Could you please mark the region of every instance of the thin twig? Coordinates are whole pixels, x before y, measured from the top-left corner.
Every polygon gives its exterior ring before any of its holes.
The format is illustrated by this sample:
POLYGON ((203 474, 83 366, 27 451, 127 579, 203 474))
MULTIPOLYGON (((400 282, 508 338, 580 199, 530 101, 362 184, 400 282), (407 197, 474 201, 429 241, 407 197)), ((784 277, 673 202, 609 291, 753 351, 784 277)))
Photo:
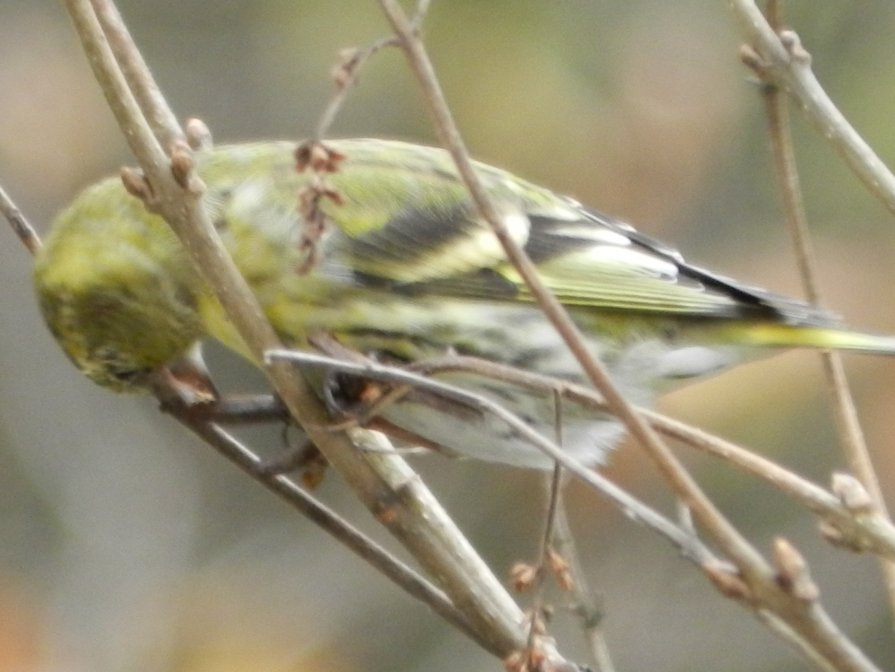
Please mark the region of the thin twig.
POLYGON ((795 103, 814 125, 822 137, 831 144, 861 181, 891 212, 895 213, 895 176, 872 149, 849 123, 829 97, 814 75, 811 66, 810 54, 802 47, 796 34, 791 30, 776 33, 753 0, 727 0, 740 24, 745 40, 749 46, 747 56, 754 71, 764 80, 775 84, 792 97, 795 103))
MULTIPOLYGON (((379 364, 367 359, 347 361, 320 354, 289 350, 267 353, 267 357, 281 357, 303 365, 319 366, 330 370, 356 374, 404 388, 404 394, 416 387, 494 415, 512 426, 522 440, 541 448, 547 440, 493 401, 463 388, 428 377, 443 372, 464 372, 549 394, 555 391, 565 399, 597 412, 606 412, 607 406, 601 396, 588 388, 561 380, 481 359, 454 355, 418 362, 406 369, 379 364)), ((842 545, 895 559, 895 526, 881 516, 866 512, 857 512, 844 505, 840 498, 821 487, 764 457, 721 438, 650 410, 641 408, 641 412, 658 431, 685 444, 724 460, 748 473, 764 480, 817 514, 846 541, 842 545)), ((367 409, 360 409, 357 419, 337 426, 357 426, 371 417, 367 409)), ((577 460, 564 463, 575 476, 580 476, 577 460)), ((555 459, 555 444, 548 453, 553 459, 570 460, 565 454, 555 459)), ((378 401, 371 404, 371 409, 383 410, 378 401)), ((400 397, 387 395, 390 403, 396 403, 400 397)), ((621 506, 628 506, 628 502, 616 502, 621 506)))
POLYGON ((774 630, 801 651, 808 646, 841 672, 870 672, 879 669, 836 626, 816 599, 806 600, 800 595, 792 593, 787 583, 778 583, 776 571, 767 582, 742 583, 737 574, 719 562, 701 542, 600 475, 583 467, 579 462, 495 402, 460 388, 407 371, 379 365, 373 362, 342 361, 314 353, 284 350, 265 353, 267 358, 293 362, 306 366, 318 366, 359 376, 416 386, 489 414, 507 424, 519 437, 535 446, 587 484, 609 499, 632 519, 642 523, 669 539, 720 588, 725 585, 724 594, 739 599, 757 612, 765 609, 788 626, 774 630))
MULTIPOLYGON (((895 526, 875 510, 849 504, 834 489, 833 493, 767 458, 731 442, 649 409, 641 408, 641 412, 656 429, 668 437, 722 460, 741 470, 766 482, 820 517, 825 534, 838 545, 856 551, 873 553, 895 561, 895 526)), ((411 369, 426 375, 459 371, 509 383, 547 394, 555 392, 567 400, 597 412, 605 412, 606 406, 601 397, 592 390, 557 379, 474 358, 451 355, 437 360, 427 360, 413 365, 411 369)), ((226 398, 212 405, 200 406, 195 411, 200 419, 227 424, 241 424, 272 421, 288 421, 290 417, 287 409, 274 396, 264 395, 244 398, 226 398)), ((379 379, 403 388, 405 394, 414 388, 390 374, 401 370, 383 366, 379 379)), ((383 407, 377 402, 361 410, 357 420, 346 425, 362 425, 383 407)), ((415 385, 432 391, 429 378, 422 378, 415 385)), ((401 396, 388 393, 389 403, 396 403, 401 396)), ((331 359, 329 364, 337 371, 341 360, 331 359)))
MULTIPOLYGON (((769 459, 726 440, 648 409, 638 409, 658 431, 685 444, 724 460, 735 466, 767 482, 823 518, 824 523, 838 530, 843 539, 851 540, 844 546, 858 550, 873 552, 885 557, 895 559, 895 528, 889 520, 875 513, 856 512, 843 504, 840 498, 769 459)), ((462 371, 548 393, 556 389, 564 398, 595 411, 607 411, 607 405, 601 396, 590 389, 566 381, 481 359, 453 355, 437 359, 423 361, 412 366, 413 370, 430 375, 445 372, 462 371)))
MULTIPOLYGON (((685 444, 719 458, 769 483, 822 518, 825 524, 838 531, 838 535, 851 542, 840 544, 852 549, 872 552, 895 561, 895 527, 886 519, 878 515, 852 511, 830 492, 768 459, 725 440, 658 413, 644 411, 657 430, 670 437, 678 439, 685 444)), ((574 396, 578 397, 578 391, 573 391, 574 396)))
MULTIPOLYGON (((554 467, 546 481, 548 500, 545 515, 544 529, 541 537, 530 608, 530 618, 527 649, 530 658, 535 654, 539 639, 543 632, 545 624, 544 613, 544 604, 547 573, 550 563, 550 557, 554 550, 553 542, 558 503, 561 498, 561 492, 563 484, 562 469, 560 463, 554 463, 554 467)), ((556 445, 562 448, 561 432, 558 428, 556 445)))
POLYGON ((150 73, 148 66, 131 38, 122 18, 115 5, 111 0, 91 0, 99 22, 130 89, 163 148, 168 152, 176 141, 184 141, 186 137, 181 128, 176 117, 166 102, 162 93, 150 73))
MULTIPOLYGON (((763 87, 769 134, 775 166, 780 183, 787 230, 790 234, 800 276, 809 302, 817 306, 824 305, 816 270, 816 262, 805 210, 793 144, 787 103, 776 84, 769 83, 763 87)), ((843 452, 852 471, 870 494, 881 516, 890 519, 877 475, 872 462, 845 372, 841 354, 833 351, 823 351, 820 356, 843 452)), ((880 559, 888 594, 890 611, 895 616, 895 562, 888 559, 880 559)), ((775 2, 769 4, 769 23, 775 32, 779 32, 781 5, 775 2)))
POLYGON ((465 405, 491 415, 507 424, 520 438, 536 447, 602 495, 608 498, 627 516, 667 538, 679 548, 684 556, 700 565, 715 561, 714 555, 696 538, 689 534, 683 534, 679 528, 666 518, 627 493, 597 472, 588 469, 554 443, 534 430, 517 417, 492 400, 459 387, 422 376, 413 372, 380 365, 371 361, 362 363, 337 360, 327 356, 292 350, 266 352, 266 357, 272 360, 290 361, 303 366, 315 366, 378 380, 408 385, 432 392, 442 397, 465 405))
POLYGON ((356 83, 361 70, 371 57, 378 53, 383 48, 397 45, 395 38, 384 38, 363 49, 347 49, 339 54, 339 63, 333 68, 333 79, 336 86, 336 90, 330 100, 321 116, 316 130, 315 139, 322 140, 328 133, 331 126, 344 104, 349 94, 356 83))
POLYGON ((413 597, 425 603, 450 623, 486 648, 488 644, 448 599, 445 594, 397 559, 385 549, 351 525, 335 512, 320 502, 284 475, 271 474, 265 467, 264 461, 252 451, 214 423, 197 421, 190 408, 176 403, 167 403, 164 409, 182 424, 256 481, 288 503, 299 512, 375 568, 413 597))
POLYGON ((41 248, 42 243, 37 233, 24 215, 4 189, 0 185, 0 211, 7 220, 14 232, 29 252, 33 255, 41 248))
POLYGON ((564 498, 560 497, 557 508, 555 540, 557 551, 567 560, 573 581, 572 590, 574 612, 579 616, 595 668, 599 672, 615 672, 615 667, 612 661, 602 626, 604 615, 593 590, 590 587, 572 533, 564 498))
POLYGON ((401 45, 424 93, 442 143, 451 154, 461 178, 482 217, 489 223, 513 266, 518 271, 547 318, 554 326, 582 367, 586 375, 603 394, 611 411, 619 418, 650 455, 679 497, 694 513, 710 535, 736 563, 754 597, 785 618, 800 637, 811 643, 826 658, 845 669, 858 670, 872 669, 872 664, 832 626, 815 601, 810 604, 801 603, 775 582, 775 574, 759 554, 713 504, 648 424, 627 402, 611 381, 605 369, 593 358, 576 326, 556 299, 541 282, 533 264, 510 236, 508 230, 478 179, 439 85, 430 61, 418 34, 420 26, 409 21, 398 3, 393 0, 380 0, 380 5, 401 41, 401 45))

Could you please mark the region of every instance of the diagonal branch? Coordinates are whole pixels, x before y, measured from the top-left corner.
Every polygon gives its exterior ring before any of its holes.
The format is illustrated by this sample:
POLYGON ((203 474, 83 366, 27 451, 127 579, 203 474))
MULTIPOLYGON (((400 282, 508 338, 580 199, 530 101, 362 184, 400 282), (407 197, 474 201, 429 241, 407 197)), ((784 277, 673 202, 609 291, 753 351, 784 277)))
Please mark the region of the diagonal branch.
POLYGON ((711 551, 697 538, 629 494, 596 471, 587 468, 552 441, 542 435, 496 402, 460 387, 422 376, 416 373, 367 361, 362 363, 339 360, 326 356, 289 350, 274 350, 265 354, 269 360, 289 361, 306 366, 316 366, 369 379, 377 380, 424 389, 439 396, 488 414, 502 421, 523 441, 532 444, 600 494, 608 499, 629 518, 644 525, 672 542, 684 556, 700 566, 717 561, 711 551))
POLYGON ((175 404, 166 404, 166 410, 182 424, 256 481, 285 501, 412 596, 430 607, 443 618, 485 648, 489 648, 489 643, 466 619, 441 590, 435 587, 393 556, 385 549, 351 525, 284 475, 268 473, 259 457, 214 423, 197 421, 191 417, 187 409, 181 409, 175 404))
POLYGON ((811 55, 803 48, 796 33, 790 30, 775 32, 753 0, 727 0, 740 24, 742 33, 748 45, 744 55, 752 68, 764 81, 774 84, 791 96, 799 108, 813 124, 823 138, 829 142, 870 192, 880 199, 891 212, 895 213, 895 176, 837 108, 811 71, 811 55))
MULTIPOLYGON (((763 87, 764 98, 774 163, 781 187, 784 212, 802 282, 809 302, 817 306, 823 305, 819 281, 817 277, 815 256, 806 215, 792 139, 788 106, 777 85, 770 83, 763 87)), ((889 516, 878 478, 872 462, 847 379, 841 354, 833 351, 820 352, 823 371, 831 397, 831 402, 842 448, 850 468, 870 494, 880 516, 889 521, 889 516)), ((890 611, 895 615, 895 563, 888 559, 882 559, 881 564, 889 599, 890 611)), ((771 3, 768 8, 769 23, 775 30, 779 30, 780 3, 771 3)))
POLYGON ((31 224, 4 189, 0 186, 0 212, 8 222, 16 235, 33 256, 42 245, 42 242, 31 224))

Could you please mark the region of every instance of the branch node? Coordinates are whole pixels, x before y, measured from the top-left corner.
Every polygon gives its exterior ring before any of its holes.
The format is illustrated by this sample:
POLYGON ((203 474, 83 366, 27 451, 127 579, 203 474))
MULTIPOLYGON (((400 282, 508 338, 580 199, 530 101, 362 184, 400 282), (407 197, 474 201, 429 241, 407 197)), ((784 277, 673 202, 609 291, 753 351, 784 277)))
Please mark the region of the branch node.
POLYGON ((777 570, 776 580, 778 585, 789 594, 798 599, 805 602, 812 602, 818 600, 820 593, 819 589, 811 577, 805 560, 801 553, 786 539, 779 537, 774 541, 773 552, 774 564, 777 570))
POLYGON ((189 118, 185 123, 185 132, 187 142, 190 148, 196 151, 210 151, 213 146, 213 139, 211 131, 204 121, 198 118, 189 118))
POLYGON ((835 522, 827 520, 819 522, 818 528, 821 535, 832 545, 837 548, 848 550, 855 553, 862 553, 872 550, 873 546, 866 537, 852 530, 846 529, 835 522))
POLYGON ((835 472, 831 480, 831 490, 839 499, 843 506, 855 515, 865 515, 875 513, 876 507, 872 498, 861 482, 851 475, 843 472, 835 472))
POLYGON ((552 548, 547 548, 547 565, 555 577, 561 589, 568 592, 575 586, 570 564, 559 552, 552 548))
POLYGON ((204 189, 204 184, 195 172, 195 163, 191 147, 184 140, 177 140, 172 143, 170 159, 171 172, 176 183, 188 193, 193 196, 201 194, 204 189))
POLYGON ((348 47, 339 51, 337 55, 337 62, 333 67, 330 74, 336 87, 339 91, 343 90, 356 81, 358 69, 365 59, 365 52, 357 47, 348 47))
POLYGON ((530 589, 538 579, 538 569, 529 563, 521 562, 517 562, 511 568, 509 573, 510 577, 510 584, 513 590, 518 593, 524 592, 530 589))
POLYGON ((120 169, 120 178, 126 191, 133 196, 141 201, 150 212, 158 213, 156 192, 155 191, 142 169, 125 166, 120 169))
POLYGON ((567 668, 566 663, 554 664, 548 664, 548 658, 542 646, 536 643, 524 650, 513 652, 503 660, 504 666, 507 672, 547 672, 548 670, 575 669, 574 666, 567 668))
POLYGON ((796 64, 807 67, 811 65, 811 55, 803 46, 797 33, 789 28, 779 31, 778 35, 781 43, 796 64))
POLYGON ((738 573, 731 571, 729 567, 717 561, 712 560, 702 564, 702 568, 707 577, 721 593, 723 595, 728 598, 739 601, 748 602, 752 601, 753 593, 749 586, 738 573))
POLYGON ((763 78, 763 74, 768 64, 751 44, 740 44, 739 53, 740 61, 747 67, 754 72, 761 78, 763 78))

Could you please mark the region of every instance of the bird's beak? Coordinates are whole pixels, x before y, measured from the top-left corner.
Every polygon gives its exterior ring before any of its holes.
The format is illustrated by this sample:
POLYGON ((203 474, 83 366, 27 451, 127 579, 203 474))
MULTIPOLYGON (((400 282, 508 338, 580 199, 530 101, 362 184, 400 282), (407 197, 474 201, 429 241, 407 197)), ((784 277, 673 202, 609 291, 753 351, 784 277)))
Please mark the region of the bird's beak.
POLYGON ((176 400, 178 404, 191 406, 215 403, 220 397, 202 356, 201 344, 197 342, 183 355, 160 367, 151 374, 149 382, 152 390, 163 403, 176 400))

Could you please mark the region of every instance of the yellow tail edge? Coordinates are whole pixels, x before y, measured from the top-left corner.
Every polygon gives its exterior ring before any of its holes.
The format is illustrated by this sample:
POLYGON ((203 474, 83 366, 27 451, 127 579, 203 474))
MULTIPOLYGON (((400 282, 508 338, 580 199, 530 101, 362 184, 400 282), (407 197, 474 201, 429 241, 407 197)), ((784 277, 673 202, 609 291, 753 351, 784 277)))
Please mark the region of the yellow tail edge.
POLYGON ((764 347, 796 347, 858 352, 857 353, 895 356, 895 336, 879 335, 827 327, 813 327, 779 324, 755 324, 734 335, 734 340, 743 344, 764 347))

